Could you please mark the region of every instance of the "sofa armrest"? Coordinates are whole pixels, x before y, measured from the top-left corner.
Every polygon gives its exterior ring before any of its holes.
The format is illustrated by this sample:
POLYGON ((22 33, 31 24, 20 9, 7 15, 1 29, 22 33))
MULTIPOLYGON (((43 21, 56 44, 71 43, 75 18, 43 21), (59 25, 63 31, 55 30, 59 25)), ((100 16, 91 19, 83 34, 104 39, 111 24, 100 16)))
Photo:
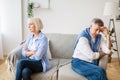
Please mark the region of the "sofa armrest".
POLYGON ((105 56, 101 58, 99 62, 99 66, 103 68, 105 71, 107 69, 108 57, 108 55, 105 55, 105 56))
POLYGON ((11 51, 10 52, 7 57, 6 61, 7 67, 8 65, 8 70, 14 74, 15 74, 16 66, 17 61, 22 58, 23 58, 22 54, 22 50, 23 44, 20 45, 16 47, 16 48, 11 51))

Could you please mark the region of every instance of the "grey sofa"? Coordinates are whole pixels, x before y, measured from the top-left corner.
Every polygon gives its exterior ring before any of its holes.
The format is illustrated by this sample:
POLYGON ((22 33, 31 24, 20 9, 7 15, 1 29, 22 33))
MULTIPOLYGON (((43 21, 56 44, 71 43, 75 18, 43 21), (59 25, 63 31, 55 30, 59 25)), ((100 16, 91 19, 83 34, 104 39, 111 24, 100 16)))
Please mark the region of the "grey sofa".
MULTIPOLYGON (((44 73, 43 72, 41 73, 33 74, 32 76, 32 80, 87 80, 86 78, 80 75, 79 75, 72 70, 71 67, 71 59, 73 54, 74 48, 73 50, 75 40, 76 40, 77 35, 75 34, 64 34, 52 33, 48 34, 47 32, 46 36, 48 37, 49 41, 49 47, 52 57, 50 60, 50 61, 52 65, 51 69, 44 73)), ((21 59, 22 58, 21 51, 23 44, 20 45, 15 49, 10 52, 7 58, 7 62, 9 71, 13 74, 13 80, 14 80, 14 78, 16 67, 17 60, 21 59)), ((99 67, 100 66, 104 69, 106 69, 107 65, 108 56, 104 56, 100 61, 99 67)))

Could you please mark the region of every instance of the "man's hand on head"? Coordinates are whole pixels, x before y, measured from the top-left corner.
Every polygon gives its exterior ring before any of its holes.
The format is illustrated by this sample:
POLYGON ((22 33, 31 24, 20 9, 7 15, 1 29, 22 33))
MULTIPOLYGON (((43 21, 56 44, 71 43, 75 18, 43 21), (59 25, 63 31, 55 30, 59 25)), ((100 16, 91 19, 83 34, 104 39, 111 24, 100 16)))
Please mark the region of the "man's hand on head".
POLYGON ((104 26, 100 28, 100 30, 105 36, 109 36, 109 29, 108 31, 107 27, 104 26))

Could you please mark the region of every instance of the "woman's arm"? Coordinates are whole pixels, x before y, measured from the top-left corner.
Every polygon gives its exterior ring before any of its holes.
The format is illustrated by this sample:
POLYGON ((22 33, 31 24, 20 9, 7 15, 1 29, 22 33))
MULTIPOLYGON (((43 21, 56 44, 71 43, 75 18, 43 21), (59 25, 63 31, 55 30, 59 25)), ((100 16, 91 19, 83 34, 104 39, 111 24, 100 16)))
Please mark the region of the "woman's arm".
POLYGON ((32 55, 34 53, 30 52, 29 48, 28 50, 28 45, 31 39, 31 35, 30 38, 29 36, 27 40, 26 40, 24 45, 23 46, 22 50, 22 54, 24 57, 28 57, 32 55))
MULTIPOLYGON (((48 41, 46 37, 43 38, 39 41, 37 42, 41 42, 37 44, 39 44, 37 47, 37 52, 36 50, 35 54, 33 54, 30 58, 38 60, 42 59, 44 56, 45 58, 45 56, 47 52, 48 45, 48 41)), ((34 53, 34 52, 33 51, 33 53, 34 53)))

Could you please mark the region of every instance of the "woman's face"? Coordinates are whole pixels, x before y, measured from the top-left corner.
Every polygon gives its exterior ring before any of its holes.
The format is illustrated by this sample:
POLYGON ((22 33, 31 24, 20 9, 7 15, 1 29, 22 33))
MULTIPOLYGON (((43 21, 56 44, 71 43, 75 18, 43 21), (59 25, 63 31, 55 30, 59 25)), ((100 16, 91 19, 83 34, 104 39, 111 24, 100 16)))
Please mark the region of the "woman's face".
POLYGON ((29 29, 31 32, 35 32, 35 25, 32 23, 28 23, 29 29))

